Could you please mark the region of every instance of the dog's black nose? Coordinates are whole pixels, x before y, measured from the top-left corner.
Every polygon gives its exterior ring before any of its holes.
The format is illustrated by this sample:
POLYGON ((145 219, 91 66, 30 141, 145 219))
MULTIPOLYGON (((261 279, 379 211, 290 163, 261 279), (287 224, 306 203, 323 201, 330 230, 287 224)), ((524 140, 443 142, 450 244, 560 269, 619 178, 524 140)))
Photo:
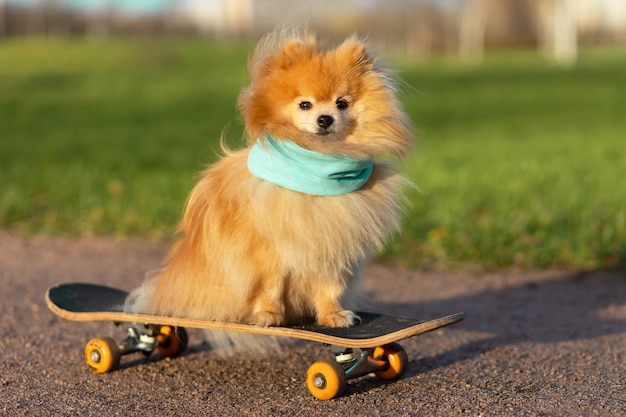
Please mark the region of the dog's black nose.
POLYGON ((327 115, 322 115, 318 117, 317 122, 318 126, 319 126, 325 129, 332 125, 334 121, 334 117, 327 115))

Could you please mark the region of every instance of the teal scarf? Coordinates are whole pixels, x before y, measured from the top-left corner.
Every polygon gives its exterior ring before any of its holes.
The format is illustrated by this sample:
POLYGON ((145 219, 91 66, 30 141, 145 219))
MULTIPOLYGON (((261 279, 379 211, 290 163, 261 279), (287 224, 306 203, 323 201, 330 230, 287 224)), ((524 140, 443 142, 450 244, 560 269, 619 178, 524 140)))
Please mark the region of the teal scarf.
POLYGON ((270 135, 266 136, 251 148, 247 162, 249 171, 256 177, 291 190, 312 195, 324 196, 341 195, 357 190, 367 182, 371 175, 373 168, 372 159, 363 160, 341 155, 329 155, 320 153, 303 148, 289 140, 280 140, 270 135))

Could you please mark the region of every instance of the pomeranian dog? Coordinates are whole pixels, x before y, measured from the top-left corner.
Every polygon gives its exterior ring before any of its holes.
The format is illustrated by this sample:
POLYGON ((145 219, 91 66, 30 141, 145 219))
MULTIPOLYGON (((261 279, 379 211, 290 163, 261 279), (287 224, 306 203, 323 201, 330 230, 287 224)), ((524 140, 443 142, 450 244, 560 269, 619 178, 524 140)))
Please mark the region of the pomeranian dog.
POLYGON ((179 229, 180 237, 167 255, 165 267, 155 279, 147 281, 129 295, 127 311, 269 326, 287 325, 307 321, 330 327, 349 327, 359 318, 349 309, 359 275, 369 254, 380 248, 398 226, 406 179, 394 172, 392 164, 378 160, 406 156, 412 142, 411 126, 396 96, 396 83, 390 71, 382 66, 357 38, 349 38, 335 48, 322 47, 311 35, 281 30, 270 34, 261 41, 249 61, 250 85, 241 91, 238 102, 245 124, 248 147, 236 151, 224 150, 225 156, 206 170, 189 196, 179 229))

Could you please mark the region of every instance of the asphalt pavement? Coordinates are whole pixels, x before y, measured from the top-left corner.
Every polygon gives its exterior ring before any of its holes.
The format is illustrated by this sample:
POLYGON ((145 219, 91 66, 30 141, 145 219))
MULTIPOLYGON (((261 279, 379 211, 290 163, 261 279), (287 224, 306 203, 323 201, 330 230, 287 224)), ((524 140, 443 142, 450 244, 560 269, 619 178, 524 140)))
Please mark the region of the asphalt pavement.
POLYGON ((84 416, 133 415, 374 416, 424 415, 515 416, 613 416, 626 415, 626 275, 621 271, 519 270, 408 270, 392 264, 374 263, 367 270, 363 287, 369 299, 368 310, 427 319, 462 311, 468 316, 464 322, 401 342, 409 357, 408 371, 398 380, 387 382, 370 375, 351 381, 343 397, 324 402, 311 397, 304 382, 307 367, 316 360, 333 358, 327 346, 301 341, 286 342, 282 354, 272 353, 265 355, 231 352, 226 356, 213 351, 204 340, 204 332, 191 329, 188 351, 178 358, 136 354, 123 357, 120 370, 100 375, 90 371, 82 358, 85 343, 94 336, 123 337, 122 330, 107 322, 70 322, 55 316, 44 304, 45 289, 63 282, 91 282, 129 290, 140 284, 145 272, 158 267, 168 245, 137 240, 89 237, 72 238, 26 237, 0 231, 0 415, 79 415, 84 416))

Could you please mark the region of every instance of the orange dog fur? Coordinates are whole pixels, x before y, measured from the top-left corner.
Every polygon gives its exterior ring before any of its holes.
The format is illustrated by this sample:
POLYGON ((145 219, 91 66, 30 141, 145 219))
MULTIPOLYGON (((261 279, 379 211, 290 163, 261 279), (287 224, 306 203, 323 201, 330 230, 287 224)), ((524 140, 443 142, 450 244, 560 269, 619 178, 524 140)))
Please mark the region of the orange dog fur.
POLYGON ((165 267, 157 278, 145 283, 130 295, 127 305, 129 311, 267 326, 291 324, 310 319, 324 326, 348 327, 358 318, 344 306, 351 306, 360 272, 369 254, 381 247, 398 225, 406 179, 394 172, 391 164, 376 160, 383 156, 405 157, 413 141, 410 125, 395 95, 395 84, 390 72, 381 66, 357 38, 349 38, 334 49, 324 49, 312 37, 282 30, 271 34, 260 42, 249 62, 250 85, 240 93, 239 104, 245 123, 249 148, 227 152, 223 158, 207 169, 189 196, 179 230, 181 237, 168 254, 165 267), (266 134, 289 139, 304 148, 322 153, 374 159, 372 175, 364 186, 350 193, 332 196, 316 196, 290 190, 253 176, 247 168, 247 157, 252 145, 266 134), (319 115, 332 117, 331 126, 320 126, 319 115))

